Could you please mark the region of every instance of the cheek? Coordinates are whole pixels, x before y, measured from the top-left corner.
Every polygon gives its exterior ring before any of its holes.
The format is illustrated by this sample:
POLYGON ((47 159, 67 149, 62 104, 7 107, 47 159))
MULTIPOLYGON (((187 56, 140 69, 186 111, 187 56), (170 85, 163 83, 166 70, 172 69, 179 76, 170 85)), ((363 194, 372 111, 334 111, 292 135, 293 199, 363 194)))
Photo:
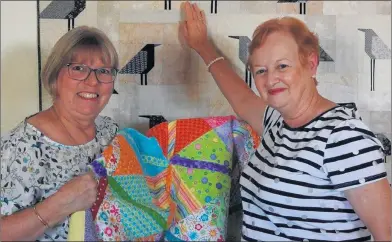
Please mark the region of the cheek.
POLYGON ((101 88, 100 86, 100 91, 103 95, 107 96, 111 96, 112 92, 113 94, 114 84, 102 84, 101 88))
POLYGON ((263 97, 265 99, 267 95, 266 87, 266 83, 267 83, 265 79, 266 78, 263 78, 259 76, 254 79, 254 83, 261 97, 263 97))
POLYGON ((284 73, 281 78, 283 84, 287 86, 287 87, 291 89, 291 88, 295 89, 299 86, 301 78, 301 76, 299 72, 297 71, 293 71, 285 73, 284 73))

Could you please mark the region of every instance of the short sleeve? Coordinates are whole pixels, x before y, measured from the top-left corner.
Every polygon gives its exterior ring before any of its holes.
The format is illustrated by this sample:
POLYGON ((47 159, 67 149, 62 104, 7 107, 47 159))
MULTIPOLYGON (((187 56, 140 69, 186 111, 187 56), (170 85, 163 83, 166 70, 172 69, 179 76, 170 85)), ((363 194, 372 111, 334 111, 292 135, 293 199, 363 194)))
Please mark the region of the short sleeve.
POLYGON ((387 177, 382 144, 363 122, 357 119, 350 119, 342 122, 335 127, 327 141, 324 158, 324 167, 327 171, 329 177, 335 189, 341 191, 360 186, 365 184, 374 182, 387 177))
POLYGON ((0 193, 1 213, 3 215, 9 215, 35 204, 36 200, 35 195, 35 189, 30 186, 31 178, 30 174, 34 174, 35 170, 33 170, 27 165, 31 158, 27 151, 28 147, 25 144, 23 138, 16 139, 15 137, 11 138, 7 136, 1 138, 1 175, 0 179, 1 187, 0 193))

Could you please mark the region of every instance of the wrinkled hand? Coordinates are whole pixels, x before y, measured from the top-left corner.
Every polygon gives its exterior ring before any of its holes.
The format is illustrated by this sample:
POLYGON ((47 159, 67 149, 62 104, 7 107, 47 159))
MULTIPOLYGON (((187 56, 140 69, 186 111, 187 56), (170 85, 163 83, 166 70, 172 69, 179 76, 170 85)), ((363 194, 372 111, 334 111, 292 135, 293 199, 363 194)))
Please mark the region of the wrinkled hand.
POLYGON ((196 4, 192 3, 186 2, 182 4, 181 9, 185 16, 185 20, 180 23, 179 28, 179 37, 181 43, 186 45, 198 52, 207 44, 209 43, 207 33, 206 20, 204 11, 200 10, 196 4))
POLYGON ((59 190, 55 195, 57 196, 59 202, 62 206, 62 209, 66 209, 69 214, 79 211, 83 211, 90 208, 96 200, 97 194, 97 189, 98 185, 93 172, 89 171, 87 173, 74 178, 64 185, 59 190))

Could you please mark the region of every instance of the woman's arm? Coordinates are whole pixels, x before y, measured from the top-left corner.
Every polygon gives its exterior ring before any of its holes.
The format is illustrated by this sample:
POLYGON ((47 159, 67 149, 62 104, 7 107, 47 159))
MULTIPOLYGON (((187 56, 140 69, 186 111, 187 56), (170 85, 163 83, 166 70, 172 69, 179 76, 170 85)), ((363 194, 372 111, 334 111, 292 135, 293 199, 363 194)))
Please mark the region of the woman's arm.
POLYGON ((389 185, 388 180, 385 178, 379 181, 345 191, 345 195, 360 218, 365 224, 373 235, 375 241, 391 241, 391 189, 389 185))
MULTIPOLYGON (((63 186, 54 194, 36 205, 36 209, 42 219, 51 226, 56 225, 60 222, 64 221, 67 216, 77 211, 83 211, 90 208, 96 200, 97 192, 97 183, 94 174, 90 171, 71 180, 63 186)), ((6 241, 35 240, 43 234, 47 228, 39 219, 32 208, 27 208, 10 215, 1 217, 0 234, 0 241, 6 241)))
MULTIPOLYGON (((230 65, 230 63, 226 60, 220 60, 210 66, 210 71, 219 88, 239 117, 251 125, 253 129, 260 134, 262 133, 262 122, 266 105, 261 98, 256 95, 237 74, 230 65)), ((185 21, 180 24, 180 38, 190 47, 198 53, 207 65, 212 61, 220 56, 213 45, 208 39, 204 12, 199 9, 196 4, 191 4, 187 2, 182 6, 185 16, 185 21)))
MULTIPOLYGON (((27 208, 10 215, 1 217, 0 234, 0 241, 20 241, 24 240, 33 241, 42 236, 47 228, 45 226, 39 219, 32 208, 27 208)), ((39 203, 36 205, 36 209, 42 219, 46 221, 49 225, 49 226, 54 225, 64 220, 69 215, 67 211, 60 204, 58 200, 56 194, 39 203)))
MULTIPOLYGON (((223 94, 239 117, 251 125, 256 132, 261 135, 263 126, 262 122, 266 106, 265 102, 252 91, 233 69, 227 60, 221 60, 210 66, 210 71, 215 81, 223 94)), ((220 56, 211 43, 207 43, 198 53, 207 65, 216 58, 220 56)))

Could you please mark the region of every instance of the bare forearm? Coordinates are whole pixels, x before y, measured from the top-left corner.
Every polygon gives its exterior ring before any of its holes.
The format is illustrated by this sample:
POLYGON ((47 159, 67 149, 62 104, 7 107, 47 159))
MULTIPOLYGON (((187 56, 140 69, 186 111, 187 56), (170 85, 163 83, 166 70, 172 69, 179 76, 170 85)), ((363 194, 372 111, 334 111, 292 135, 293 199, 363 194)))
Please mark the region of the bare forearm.
MULTIPOLYGON (((239 116, 246 121, 249 122, 252 127, 258 131, 260 131, 262 118, 265 107, 265 103, 248 87, 244 81, 233 69, 227 60, 222 60, 215 63, 210 67, 210 71, 219 88, 237 114, 239 116)), ((211 61, 220 56, 212 44, 206 44, 202 50, 198 52, 207 66, 211 61)))
MULTIPOLYGON (((33 208, 28 208, 15 213, 8 216, 4 216, 1 218, 0 233, 0 241, 19 241, 24 240, 33 241, 40 237, 44 233, 47 228, 41 222, 36 215, 33 208)), ((64 220, 68 214, 64 211, 60 211, 62 210, 56 201, 56 200, 53 196, 36 205, 36 208, 41 217, 49 224, 49 226, 56 224, 64 220)))

